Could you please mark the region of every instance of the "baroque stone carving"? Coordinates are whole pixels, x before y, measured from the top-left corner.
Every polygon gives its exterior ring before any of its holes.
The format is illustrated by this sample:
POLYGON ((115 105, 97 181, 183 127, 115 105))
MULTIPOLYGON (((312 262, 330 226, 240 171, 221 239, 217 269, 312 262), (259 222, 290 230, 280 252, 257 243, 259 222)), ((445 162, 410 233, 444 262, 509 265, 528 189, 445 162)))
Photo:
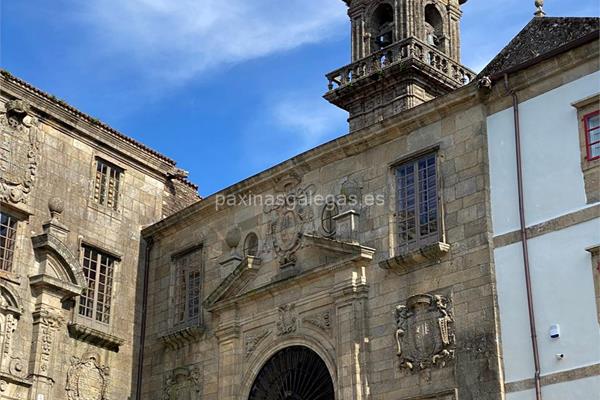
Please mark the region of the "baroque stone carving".
POLYGON ((107 394, 109 382, 109 368, 100 364, 99 357, 96 353, 87 353, 81 358, 73 356, 71 360, 71 365, 67 373, 66 393, 69 400, 108 400, 107 394))
POLYGON ((327 331, 331 329, 331 316, 329 311, 325 311, 316 314, 310 315, 304 318, 303 321, 323 330, 327 331))
POLYGON ((265 330, 260 333, 253 336, 248 336, 245 341, 246 357, 247 357, 253 353, 254 351, 258 346, 271 332, 270 330, 265 330))
POLYGON ((397 349, 401 367, 412 371, 421 370, 435 366, 443 367, 447 361, 454 359, 455 336, 453 327, 454 321, 450 306, 450 302, 445 296, 428 294, 421 294, 409 298, 405 305, 396 306, 396 322, 397 328, 396 333, 397 349))
POLYGON ((0 199, 7 202, 18 203, 27 203, 29 193, 34 185, 37 173, 39 147, 41 132, 39 121, 30 115, 28 103, 21 100, 12 100, 0 106, 0 168, 0 199))
POLYGON ((288 305, 278 307, 277 335, 280 336, 286 335, 295 332, 297 328, 297 318, 294 304, 288 305))
POLYGON ((277 192, 273 202, 264 206, 264 213, 271 216, 270 229, 268 236, 271 245, 278 258, 281 266, 287 266, 294 265, 296 261, 296 250, 300 247, 302 234, 306 229, 306 225, 310 224, 314 219, 314 215, 311 206, 313 184, 306 187, 300 187, 301 180, 298 175, 293 174, 279 180, 277 184, 277 192))
POLYGON ((40 352, 40 371, 44 374, 48 372, 51 358, 54 333, 64 322, 64 318, 60 314, 55 314, 47 310, 41 310, 34 316, 34 320, 38 321, 40 325, 40 339, 41 343, 40 352))
POLYGON ((202 388, 202 377, 200 369, 198 367, 188 368, 178 368, 170 372, 166 377, 163 391, 162 400, 191 400, 199 398, 202 388))

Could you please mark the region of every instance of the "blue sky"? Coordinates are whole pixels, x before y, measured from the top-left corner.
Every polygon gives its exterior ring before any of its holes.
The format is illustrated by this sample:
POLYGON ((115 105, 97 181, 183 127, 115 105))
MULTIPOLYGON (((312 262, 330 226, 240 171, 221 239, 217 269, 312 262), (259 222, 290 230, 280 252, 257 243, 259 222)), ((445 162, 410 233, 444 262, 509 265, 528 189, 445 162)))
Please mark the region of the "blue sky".
MULTIPOLYGON (((347 133, 346 114, 321 98, 326 88, 324 74, 349 62, 349 24, 342 0, 165 0, 1 0, 0 65, 8 71, 178 161, 178 165, 190 172, 190 178, 199 185, 201 194, 208 195, 310 148, 347 133)), ((463 6, 462 35, 462 62, 478 71, 529 21, 534 11, 533 0, 470 0, 463 6)), ((545 10, 551 16, 598 16, 598 0, 547 0, 545 10)))

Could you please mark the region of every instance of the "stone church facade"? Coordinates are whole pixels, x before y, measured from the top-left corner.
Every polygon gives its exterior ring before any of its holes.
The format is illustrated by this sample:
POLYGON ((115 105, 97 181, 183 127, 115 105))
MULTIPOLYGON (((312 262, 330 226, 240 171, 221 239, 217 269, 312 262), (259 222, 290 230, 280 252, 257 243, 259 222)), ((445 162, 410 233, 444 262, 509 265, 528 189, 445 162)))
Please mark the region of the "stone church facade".
MULTIPOLYGON (((592 394, 594 384, 582 380, 599 376, 600 359, 567 368, 515 374, 512 336, 511 314, 501 307, 519 294, 505 289, 507 263, 498 257, 503 248, 521 240, 520 232, 500 232, 498 190, 490 181, 512 164, 491 165, 502 148, 489 138, 506 132, 493 124, 494 115, 528 101, 598 73, 598 18, 548 18, 539 6, 535 19, 478 75, 460 63, 460 22, 464 0, 345 0, 351 22, 352 63, 327 74, 328 85, 325 99, 349 112, 350 133, 306 152, 199 201, 195 189, 174 162, 3 71, 2 76, 0 210, 0 398, 14 399, 283 400, 399 400, 530 399, 537 385, 552 399, 564 399, 548 388, 562 382, 583 382, 592 394)), ((533 236, 548 233, 597 218, 597 161, 586 162, 583 151, 597 151, 586 139, 596 128, 586 121, 573 137, 581 148, 581 188, 585 188, 590 208, 550 223, 523 228, 533 236)), ((580 276, 596 280, 597 286, 580 286, 579 296, 593 307, 600 296, 600 275, 589 269, 580 276)), ((573 100, 582 116, 594 117, 598 104, 594 97, 573 100)), ((597 246, 580 250, 587 258, 598 257, 597 246)), ((508 287, 520 286, 521 274, 508 287)))
POLYGON ((138 261, 144 245, 140 238, 140 229, 197 200, 196 188, 185 180, 173 161, 130 139, 3 71, 0 80, 1 94, 0 115, 0 399, 42 400, 125 399, 131 391, 137 358, 135 322, 141 317, 135 303, 141 283, 138 261))

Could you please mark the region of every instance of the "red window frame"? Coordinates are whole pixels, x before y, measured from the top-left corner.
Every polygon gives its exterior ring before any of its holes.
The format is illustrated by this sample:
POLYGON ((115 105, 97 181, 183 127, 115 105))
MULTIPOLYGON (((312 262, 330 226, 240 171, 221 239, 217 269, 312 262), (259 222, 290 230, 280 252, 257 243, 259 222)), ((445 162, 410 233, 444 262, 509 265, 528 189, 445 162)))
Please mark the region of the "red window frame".
POLYGON ((589 121, 591 118, 600 114, 600 109, 593 112, 585 115, 584 115, 582 119, 584 124, 585 135, 586 145, 586 158, 589 162, 600 158, 600 154, 592 158, 591 151, 593 145, 600 143, 600 139, 591 143, 591 135, 590 135, 592 131, 600 130, 600 126, 596 127, 592 129, 589 128, 589 121))

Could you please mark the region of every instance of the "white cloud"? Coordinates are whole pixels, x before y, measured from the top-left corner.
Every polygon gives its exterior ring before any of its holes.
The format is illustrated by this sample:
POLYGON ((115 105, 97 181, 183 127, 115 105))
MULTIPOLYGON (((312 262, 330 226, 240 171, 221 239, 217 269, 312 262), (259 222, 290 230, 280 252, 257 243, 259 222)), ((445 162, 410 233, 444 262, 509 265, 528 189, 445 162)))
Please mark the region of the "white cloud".
POLYGON ((306 149, 319 144, 326 140, 339 135, 346 129, 346 125, 347 113, 328 103, 320 97, 314 96, 307 96, 303 97, 290 94, 272 105, 271 112, 272 123, 281 130, 289 133, 290 139, 295 142, 302 148, 306 149))
POLYGON ((128 65, 135 61, 139 70, 156 78, 166 79, 173 82, 184 82, 218 66, 236 63, 328 39, 344 31, 347 24, 344 3, 338 0, 115 0, 79 2, 76 15, 95 30, 96 51, 98 55, 114 57, 128 65))

